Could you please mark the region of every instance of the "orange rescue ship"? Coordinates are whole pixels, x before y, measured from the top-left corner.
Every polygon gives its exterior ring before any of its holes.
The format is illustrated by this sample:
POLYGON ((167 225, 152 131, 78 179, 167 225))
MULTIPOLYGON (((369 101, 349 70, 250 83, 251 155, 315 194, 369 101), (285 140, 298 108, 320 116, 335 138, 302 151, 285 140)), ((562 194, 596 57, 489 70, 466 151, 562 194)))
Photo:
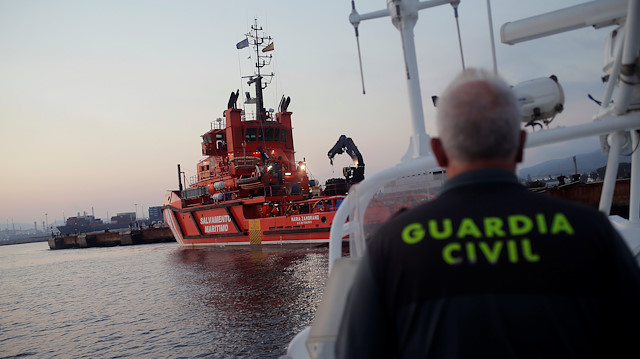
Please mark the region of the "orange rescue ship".
POLYGON ((202 135, 202 154, 206 157, 197 164, 197 178, 189 188, 183 189, 178 165, 179 189, 166 192, 163 210, 164 218, 178 243, 185 245, 233 245, 302 243, 307 244, 328 243, 329 231, 335 214, 351 184, 363 179, 364 163, 347 173, 359 172, 356 181, 349 181, 353 176, 343 179, 333 179, 323 188, 309 178, 304 161, 295 161, 291 117, 292 112, 287 111, 291 99, 283 96, 276 114, 264 109, 262 91, 266 86, 265 75, 260 74, 261 68, 267 65, 271 58, 266 52, 273 50, 271 37, 257 36, 261 29, 253 25, 246 39, 237 44, 237 48, 247 47, 251 43, 255 50, 256 62, 256 72, 249 79, 248 84, 255 87, 255 99, 247 91, 245 104, 255 104, 256 112, 251 115, 236 107, 240 91, 232 92, 224 116, 213 123, 211 130, 202 135))

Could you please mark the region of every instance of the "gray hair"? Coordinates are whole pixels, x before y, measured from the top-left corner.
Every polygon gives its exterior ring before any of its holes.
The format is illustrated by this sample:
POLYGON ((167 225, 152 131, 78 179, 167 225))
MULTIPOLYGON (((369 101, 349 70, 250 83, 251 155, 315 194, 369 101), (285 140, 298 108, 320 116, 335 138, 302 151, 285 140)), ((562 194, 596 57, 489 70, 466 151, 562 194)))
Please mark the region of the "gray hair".
POLYGON ((509 159, 514 156, 517 151, 520 135, 520 109, 514 94, 510 87, 500 78, 482 70, 468 69, 459 75, 448 87, 437 103, 437 126, 442 145, 449 156, 463 162, 468 162, 481 159, 509 159))

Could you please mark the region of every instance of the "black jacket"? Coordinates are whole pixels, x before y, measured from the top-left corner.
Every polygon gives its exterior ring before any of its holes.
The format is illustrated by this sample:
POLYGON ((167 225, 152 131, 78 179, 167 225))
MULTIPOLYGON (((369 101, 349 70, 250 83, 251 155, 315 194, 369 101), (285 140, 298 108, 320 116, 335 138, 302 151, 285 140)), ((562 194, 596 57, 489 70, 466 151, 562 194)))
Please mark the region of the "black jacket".
POLYGON ((626 245, 604 215, 586 206, 531 192, 519 184, 514 174, 499 170, 482 170, 462 174, 447 182, 444 191, 435 199, 389 220, 370 239, 348 299, 336 347, 336 356, 348 358, 400 357, 405 358, 551 358, 625 357, 618 354, 632 352, 638 357, 637 341, 640 337, 640 273, 638 266, 626 245))

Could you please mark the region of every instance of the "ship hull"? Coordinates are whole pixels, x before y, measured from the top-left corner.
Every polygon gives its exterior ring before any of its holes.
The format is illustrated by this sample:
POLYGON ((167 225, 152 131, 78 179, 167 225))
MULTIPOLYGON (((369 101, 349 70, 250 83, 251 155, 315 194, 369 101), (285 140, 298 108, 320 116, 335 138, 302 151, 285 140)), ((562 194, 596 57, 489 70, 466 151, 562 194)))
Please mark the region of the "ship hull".
POLYGON ((183 208, 177 203, 165 205, 163 211, 165 222, 171 230, 177 242, 182 245, 235 245, 304 244, 315 245, 328 243, 330 228, 336 210, 301 214, 294 214, 257 218, 247 218, 245 210, 256 206, 242 201, 232 202, 183 208))

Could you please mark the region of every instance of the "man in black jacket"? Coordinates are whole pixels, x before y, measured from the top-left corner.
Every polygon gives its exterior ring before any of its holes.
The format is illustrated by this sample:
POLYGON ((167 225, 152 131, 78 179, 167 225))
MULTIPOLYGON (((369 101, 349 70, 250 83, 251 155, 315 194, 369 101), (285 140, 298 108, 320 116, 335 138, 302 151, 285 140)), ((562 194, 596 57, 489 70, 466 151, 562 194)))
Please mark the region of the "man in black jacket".
POLYGON ((573 358, 638 356, 637 342, 640 337, 640 271, 628 248, 604 215, 585 206, 547 196, 532 193, 519 184, 515 175, 516 164, 521 161, 526 134, 520 128, 519 107, 511 89, 501 80, 483 71, 467 70, 454 81, 439 100, 437 120, 439 137, 431 140, 432 150, 440 166, 445 167, 448 179, 437 198, 391 219, 370 238, 348 298, 336 347, 336 356, 347 358, 548 358, 552 357, 573 358))

